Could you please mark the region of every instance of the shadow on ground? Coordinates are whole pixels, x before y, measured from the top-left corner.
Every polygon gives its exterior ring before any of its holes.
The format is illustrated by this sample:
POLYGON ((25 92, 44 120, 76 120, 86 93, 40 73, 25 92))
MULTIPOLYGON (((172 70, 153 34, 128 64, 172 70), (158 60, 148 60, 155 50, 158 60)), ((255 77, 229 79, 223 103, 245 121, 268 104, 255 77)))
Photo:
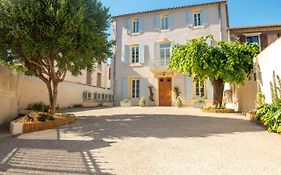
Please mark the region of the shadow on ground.
MULTIPOLYGON (((114 142, 105 140, 110 139, 123 139, 133 137, 138 137, 142 138, 151 137, 162 139, 173 138, 202 137, 206 137, 219 134, 228 134, 236 132, 259 132, 264 130, 261 127, 241 119, 229 118, 200 116, 170 115, 151 115, 137 114, 134 115, 98 116, 100 117, 90 116, 80 117, 79 120, 72 124, 58 128, 56 137, 46 139, 38 137, 33 137, 8 138, 0 143, 0 173, 29 174, 29 173, 42 174, 54 174, 58 173, 67 174, 111 174, 106 172, 110 172, 111 170, 100 168, 102 164, 106 164, 108 162, 99 162, 99 157, 95 156, 93 152, 94 150, 111 146, 114 142), (60 135, 73 133, 83 138, 88 138, 88 140, 65 140, 60 138, 60 135)), ((43 134, 48 131, 42 131, 43 134)))

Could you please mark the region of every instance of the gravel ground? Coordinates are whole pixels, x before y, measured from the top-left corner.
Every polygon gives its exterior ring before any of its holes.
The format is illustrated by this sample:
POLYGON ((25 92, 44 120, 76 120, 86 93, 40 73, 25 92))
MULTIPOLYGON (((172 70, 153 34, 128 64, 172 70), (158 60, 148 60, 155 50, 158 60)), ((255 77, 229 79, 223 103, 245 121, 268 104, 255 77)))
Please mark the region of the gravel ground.
POLYGON ((199 109, 187 108, 160 107, 150 108, 130 107, 132 108, 116 108, 73 111, 80 119, 71 125, 34 133, 26 134, 16 137, 6 137, 0 141, 0 174, 66 174, 141 175, 191 175, 196 174, 209 175, 216 174, 227 175, 238 175, 281 174, 281 135, 268 133, 257 124, 246 121, 241 114, 216 114, 202 113, 199 109))

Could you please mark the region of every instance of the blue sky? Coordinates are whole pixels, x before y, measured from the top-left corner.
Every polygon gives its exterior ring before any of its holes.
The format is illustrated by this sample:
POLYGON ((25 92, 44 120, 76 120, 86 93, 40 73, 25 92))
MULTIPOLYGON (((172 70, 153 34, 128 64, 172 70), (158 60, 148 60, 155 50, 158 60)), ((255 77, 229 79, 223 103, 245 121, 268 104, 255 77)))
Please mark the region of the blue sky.
MULTIPOLYGON (((281 4, 281 0, 229 0, 229 11, 230 25, 231 27, 238 26, 258 25, 267 24, 272 24, 281 23, 281 9, 280 11, 281 4)), ((105 6, 110 7, 110 12, 113 16, 116 15, 133 12, 148 10, 163 8, 168 7, 172 7, 192 4, 212 2, 217 0, 100 0, 105 6)))

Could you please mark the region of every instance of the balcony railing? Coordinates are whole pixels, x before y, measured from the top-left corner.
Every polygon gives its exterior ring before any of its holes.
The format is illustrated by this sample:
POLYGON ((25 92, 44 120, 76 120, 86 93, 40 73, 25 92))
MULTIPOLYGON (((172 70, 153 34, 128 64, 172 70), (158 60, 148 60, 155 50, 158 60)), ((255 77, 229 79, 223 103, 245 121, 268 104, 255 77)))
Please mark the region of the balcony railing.
POLYGON ((150 68, 153 69, 167 69, 168 67, 168 66, 170 59, 152 59, 154 60, 150 60, 150 68))

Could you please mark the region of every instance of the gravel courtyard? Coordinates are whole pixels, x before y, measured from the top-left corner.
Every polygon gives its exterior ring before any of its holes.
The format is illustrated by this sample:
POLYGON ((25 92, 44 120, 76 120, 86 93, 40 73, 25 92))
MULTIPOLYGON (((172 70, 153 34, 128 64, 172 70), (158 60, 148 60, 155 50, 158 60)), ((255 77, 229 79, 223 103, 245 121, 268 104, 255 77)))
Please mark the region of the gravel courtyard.
POLYGON ((240 174, 250 175, 269 174, 281 174, 281 136, 267 132, 261 127, 244 119, 242 114, 216 114, 202 113, 199 109, 187 108, 160 107, 148 108, 134 107, 130 108, 117 108, 86 110, 74 112, 79 118, 74 124, 44 131, 22 135, 18 137, 6 137, 0 141, 0 174, 73 174, 136 175, 188 175, 199 174, 206 175, 219 174, 223 175, 240 174))

